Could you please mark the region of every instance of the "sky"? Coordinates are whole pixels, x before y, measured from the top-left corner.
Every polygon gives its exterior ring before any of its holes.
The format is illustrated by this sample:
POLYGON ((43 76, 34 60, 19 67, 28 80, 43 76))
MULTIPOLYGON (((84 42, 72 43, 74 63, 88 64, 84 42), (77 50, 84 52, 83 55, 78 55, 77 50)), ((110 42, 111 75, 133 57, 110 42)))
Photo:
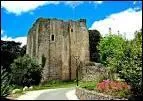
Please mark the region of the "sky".
POLYGON ((86 24, 88 29, 92 30, 96 29, 100 32, 102 36, 104 36, 109 33, 109 28, 111 28, 112 35, 113 34, 117 34, 118 32, 127 39, 130 40, 134 38, 134 32, 140 30, 142 27, 142 1, 1 1, 1 40, 21 42, 23 47, 26 43, 28 31, 32 26, 36 19, 40 17, 47 18, 54 18, 61 19, 66 21, 71 19, 73 20, 86 19, 86 24))

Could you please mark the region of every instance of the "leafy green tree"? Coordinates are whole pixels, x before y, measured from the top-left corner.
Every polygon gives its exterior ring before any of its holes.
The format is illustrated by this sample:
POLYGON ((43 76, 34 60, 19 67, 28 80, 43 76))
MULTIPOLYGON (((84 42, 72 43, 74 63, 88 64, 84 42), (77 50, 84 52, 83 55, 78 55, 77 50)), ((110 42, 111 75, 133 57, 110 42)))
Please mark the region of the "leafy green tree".
POLYGON ((40 83, 41 75, 42 68, 35 59, 36 58, 31 58, 27 55, 22 56, 24 57, 19 57, 16 59, 14 61, 11 65, 12 75, 12 83, 15 84, 22 86, 22 85, 25 86, 36 85, 40 83))
POLYGON ((25 45, 21 48, 20 52, 20 56, 24 56, 26 53, 26 46, 28 45, 25 45))
POLYGON ((125 41, 121 36, 115 35, 107 35, 106 37, 102 38, 99 44, 98 49, 100 50, 101 62, 106 66, 110 64, 113 64, 111 63, 109 62, 111 61, 115 61, 112 59, 117 58, 115 59, 120 59, 120 58, 123 54, 124 47, 125 43, 125 41))
POLYGON ((99 62, 100 62, 100 57, 99 52, 96 46, 97 46, 100 40, 101 36, 99 32, 100 31, 94 30, 89 30, 89 42, 90 56, 90 61, 99 62))
POLYGON ((110 76, 110 79, 114 79, 114 77, 115 76, 111 75, 117 71, 117 64, 121 58, 124 53, 123 54, 125 44, 125 40, 120 36, 118 35, 114 35, 111 34, 107 35, 108 36, 102 38, 100 41, 99 45, 97 46, 100 51, 99 54, 100 52, 100 59, 102 64, 104 64, 104 66, 108 67, 110 76))
POLYGON ((20 43, 17 43, 13 41, 2 41, 1 39, 1 67, 2 65, 4 69, 5 68, 9 73, 10 69, 9 67, 10 65, 13 61, 15 59, 20 55, 20 43))
POLYGON ((124 79, 125 81, 131 85, 132 91, 134 95, 139 95, 137 96, 143 95, 142 90, 142 79, 141 81, 142 75, 142 31, 135 33, 135 38, 132 40, 124 40, 121 36, 115 35, 107 35, 106 37, 102 38, 99 44, 98 48, 100 51, 101 58, 101 62, 107 67, 108 67, 109 73, 110 74, 109 77, 110 79, 114 79, 112 74, 116 73, 118 73, 120 78, 124 79))
POLYGON ((20 47, 21 43, 12 41, 2 41, 1 39, 1 66, 3 66, 4 70, 5 68, 7 72, 8 72, 12 71, 10 69, 10 64, 13 63, 14 59, 18 58, 19 56, 23 56, 26 52, 26 45, 22 47, 20 47))
POLYGON ((138 32, 135 34, 135 38, 132 40, 127 42, 126 47, 124 51, 124 54, 121 59, 120 62, 119 61, 117 68, 118 66, 118 72, 120 73, 120 77, 126 80, 126 82, 127 82, 132 86, 132 90, 135 96, 136 95, 142 95, 142 79, 141 81, 142 75, 142 32, 138 32))

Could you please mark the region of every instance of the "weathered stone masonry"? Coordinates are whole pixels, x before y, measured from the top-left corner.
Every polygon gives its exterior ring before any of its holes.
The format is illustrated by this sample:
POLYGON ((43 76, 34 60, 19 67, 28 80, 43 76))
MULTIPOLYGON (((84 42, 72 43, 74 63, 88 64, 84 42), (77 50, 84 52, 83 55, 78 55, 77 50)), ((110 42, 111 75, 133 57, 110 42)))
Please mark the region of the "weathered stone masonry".
POLYGON ((44 57, 45 61, 43 72, 43 80, 59 79, 62 80, 72 80, 76 78, 76 61, 74 57, 75 56, 79 56, 79 60, 82 62, 87 61, 89 61, 89 34, 86 25, 86 21, 83 19, 77 20, 79 21, 75 21, 69 20, 71 21, 66 21, 54 19, 48 19, 40 18, 36 20, 31 29, 29 30, 27 40, 27 48, 26 53, 30 55, 32 57, 36 57, 41 65, 42 63, 43 65, 43 59, 44 57))

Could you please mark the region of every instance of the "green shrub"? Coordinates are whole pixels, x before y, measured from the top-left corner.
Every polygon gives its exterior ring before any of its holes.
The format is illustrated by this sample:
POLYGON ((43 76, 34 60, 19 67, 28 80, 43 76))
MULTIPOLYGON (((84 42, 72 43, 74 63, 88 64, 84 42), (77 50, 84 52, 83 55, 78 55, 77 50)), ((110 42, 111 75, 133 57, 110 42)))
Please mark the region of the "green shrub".
POLYGON ((97 76, 96 81, 99 82, 103 82, 101 81, 105 80, 109 78, 106 70, 104 73, 99 73, 98 75, 100 76, 97 76))
POLYGON ((123 54, 124 47, 123 47, 125 43, 125 41, 121 36, 115 35, 107 35, 106 37, 102 38, 98 46, 97 46, 100 51, 101 63, 102 63, 106 66, 108 66, 114 68, 115 68, 117 60, 121 59, 120 58, 123 54))
POLYGON ((125 40, 120 36, 116 35, 107 35, 106 37, 102 38, 98 46, 99 51, 100 50, 99 54, 100 52, 100 56, 101 58, 100 59, 102 64, 106 67, 107 67, 107 71, 109 75, 108 75, 110 79, 114 80, 114 74, 117 70, 117 64, 120 60, 124 53, 123 54, 125 44, 125 40))
POLYGON ((40 83, 41 75, 42 68, 34 58, 30 58, 28 55, 24 55, 26 56, 20 57, 14 60, 14 63, 11 64, 12 76, 12 84, 20 85, 21 86, 25 86, 36 85, 40 83))
POLYGON ((107 70, 108 68, 109 79, 115 80, 114 75, 114 74, 118 73, 120 78, 125 80, 127 83, 131 85, 132 91, 134 95, 139 95, 139 96, 143 94, 142 91, 142 79, 141 81, 142 75, 142 31, 140 32, 135 33, 135 37, 134 39, 129 41, 130 40, 125 40, 121 37, 116 35, 109 35, 101 39, 101 40, 99 44, 98 48, 100 51, 101 62, 105 65, 104 66, 108 67, 107 70))
POLYGON ((9 74, 8 75, 8 71, 7 73, 5 69, 3 69, 2 65, 1 67, 1 96, 6 96, 10 93, 10 89, 9 84, 11 80, 11 78, 9 74))
POLYGON ((118 64, 118 72, 120 73, 120 77, 124 79, 132 86, 132 90, 135 96, 136 95, 142 95, 142 34, 143 33, 140 32, 136 33, 135 39, 131 41, 127 42, 126 49, 124 50, 124 54, 121 59, 119 63, 118 64))

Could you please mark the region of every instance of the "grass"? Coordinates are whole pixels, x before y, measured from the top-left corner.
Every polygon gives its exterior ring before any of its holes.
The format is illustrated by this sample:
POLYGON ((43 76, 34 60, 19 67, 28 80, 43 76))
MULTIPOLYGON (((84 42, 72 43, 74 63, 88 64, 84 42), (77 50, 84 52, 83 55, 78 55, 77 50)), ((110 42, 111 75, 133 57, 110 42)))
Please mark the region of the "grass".
POLYGON ((96 87, 96 81, 80 81, 79 83, 79 87, 84 88, 90 90, 94 90, 96 87))
POLYGON ((63 81, 55 80, 51 80, 53 81, 46 82, 43 84, 41 84, 37 86, 33 86, 33 89, 31 90, 37 90, 48 89, 61 88, 74 87, 76 86, 76 82, 72 81, 63 81))

